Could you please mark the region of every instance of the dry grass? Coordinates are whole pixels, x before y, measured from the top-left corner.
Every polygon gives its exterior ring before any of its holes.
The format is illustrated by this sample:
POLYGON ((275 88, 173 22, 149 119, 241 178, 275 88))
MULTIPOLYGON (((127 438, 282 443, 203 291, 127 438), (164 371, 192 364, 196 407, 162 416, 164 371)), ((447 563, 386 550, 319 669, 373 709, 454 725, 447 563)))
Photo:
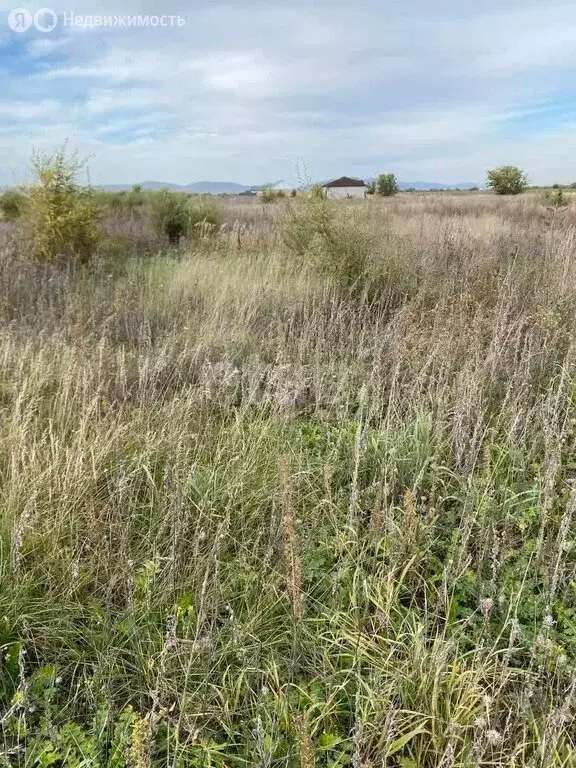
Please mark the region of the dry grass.
POLYGON ((348 289, 287 251, 280 236, 286 204, 230 203, 220 235, 174 253, 112 261, 108 257, 69 271, 27 263, 5 224, 0 277, 0 610, 2 759, 9 766, 384 766, 408 768, 483 766, 575 766, 576 640, 575 464, 576 219, 572 210, 551 211, 530 195, 511 200, 469 193, 459 195, 400 195, 395 199, 337 204, 337 216, 370 237, 378 290, 348 289))

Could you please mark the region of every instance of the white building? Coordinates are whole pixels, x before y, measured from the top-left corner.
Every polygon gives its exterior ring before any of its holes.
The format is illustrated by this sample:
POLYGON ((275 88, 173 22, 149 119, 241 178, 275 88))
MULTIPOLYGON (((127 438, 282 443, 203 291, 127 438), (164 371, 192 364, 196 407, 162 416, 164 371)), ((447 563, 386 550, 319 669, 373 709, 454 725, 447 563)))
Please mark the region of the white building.
POLYGON ((367 187, 363 180, 347 177, 345 176, 329 182, 322 187, 327 198, 332 199, 343 199, 348 198, 363 199, 366 197, 367 187))

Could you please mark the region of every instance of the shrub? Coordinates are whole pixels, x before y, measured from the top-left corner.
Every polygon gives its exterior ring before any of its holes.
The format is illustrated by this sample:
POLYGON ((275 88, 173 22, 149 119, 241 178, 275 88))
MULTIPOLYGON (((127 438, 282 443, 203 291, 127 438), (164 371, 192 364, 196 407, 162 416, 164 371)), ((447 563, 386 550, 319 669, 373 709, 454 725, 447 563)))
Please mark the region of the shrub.
POLYGON ((188 218, 188 200, 186 196, 180 193, 172 192, 166 188, 151 196, 150 207, 150 225, 157 234, 166 236, 170 243, 176 244, 187 234, 189 225, 188 218))
POLYGON ((396 195, 398 191, 398 185, 396 177, 393 173, 379 174, 376 184, 376 193, 381 196, 387 197, 396 195))
POLYGON ((278 196, 275 190, 269 188, 265 188, 260 191, 259 197, 263 203, 268 204, 276 202, 278 196))
POLYGON ((214 230, 219 226, 221 219, 220 211, 216 204, 203 198, 189 198, 184 194, 167 190, 162 190, 151 197, 150 208, 150 221, 152 229, 158 234, 167 236, 170 243, 175 244, 179 242, 182 237, 197 235, 208 230, 214 230))
POLYGON ((67 157, 64 147, 51 155, 35 153, 31 162, 35 180, 27 189, 28 203, 26 210, 32 233, 32 251, 36 259, 49 262, 78 260, 85 261, 94 253, 101 235, 95 198, 91 189, 78 185, 78 175, 84 164, 75 153, 67 157))
POLYGON ((313 240, 319 235, 324 235, 329 231, 333 221, 333 209, 321 192, 320 197, 311 193, 309 197, 299 199, 295 205, 289 207, 280 224, 280 232, 282 241, 292 254, 301 258, 308 254, 313 240))
POLYGON ((314 184, 310 189, 309 196, 312 199, 318 200, 322 200, 326 197, 324 189, 318 184, 314 184))
POLYGON ((373 247, 373 238, 347 218, 335 218, 334 207, 324 196, 305 199, 298 205, 290 208, 282 222, 280 229, 283 242, 293 254, 304 262, 311 263, 317 272, 332 279, 335 284, 344 289, 364 286, 363 279, 373 247))
POLYGON ((352 221, 340 219, 332 222, 330 227, 316 233, 311 243, 309 253, 313 264, 318 273, 329 277, 341 289, 363 288, 367 274, 367 268, 374 245, 373 239, 369 233, 357 227, 352 221))
POLYGON ((222 212, 220 207, 216 201, 205 197, 195 196, 188 200, 188 235, 197 236, 214 232, 221 226, 222 220, 222 212))
POLYGON ((570 196, 565 193, 561 187, 555 186, 552 191, 549 190, 544 193, 543 200, 544 204, 556 207, 562 207, 567 206, 571 203, 570 196))
POLYGON ((0 197, 0 211, 1 215, 4 220, 13 221, 19 218, 22 214, 24 210, 26 202, 26 197, 20 192, 14 189, 11 189, 4 192, 0 197))
POLYGON ((525 190, 528 186, 528 179, 526 175, 520 168, 513 166, 502 166, 487 172, 487 185, 494 192, 499 195, 514 195, 519 194, 525 190))

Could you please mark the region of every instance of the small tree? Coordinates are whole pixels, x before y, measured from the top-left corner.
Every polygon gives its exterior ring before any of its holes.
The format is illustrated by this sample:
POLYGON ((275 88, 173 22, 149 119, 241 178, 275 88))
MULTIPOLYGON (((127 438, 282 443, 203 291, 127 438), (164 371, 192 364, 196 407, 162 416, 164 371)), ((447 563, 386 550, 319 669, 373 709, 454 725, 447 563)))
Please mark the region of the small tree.
POLYGON ((487 185, 495 193, 499 195, 514 195, 519 194, 527 188, 529 183, 526 174, 519 168, 515 166, 502 166, 487 172, 487 185))
POLYGON ((376 193, 381 196, 387 197, 396 195, 399 190, 397 180, 395 174, 391 173, 379 175, 376 184, 376 193))
POLYGON ((67 157, 65 147, 51 155, 35 153, 32 160, 34 183, 27 188, 26 218, 32 226, 32 250, 36 259, 49 262, 77 260, 86 261, 95 251, 101 236, 97 205, 92 191, 87 187, 79 186, 78 176, 85 164, 75 153, 67 157))

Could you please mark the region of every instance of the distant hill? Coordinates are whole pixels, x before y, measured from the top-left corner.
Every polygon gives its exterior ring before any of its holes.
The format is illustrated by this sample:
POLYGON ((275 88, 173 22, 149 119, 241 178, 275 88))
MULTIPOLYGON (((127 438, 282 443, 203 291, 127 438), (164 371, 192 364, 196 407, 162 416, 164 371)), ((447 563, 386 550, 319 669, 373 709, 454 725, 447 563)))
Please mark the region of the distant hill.
MULTIPOLYGON (((260 185, 249 185, 223 181, 199 181, 184 185, 152 180, 138 183, 143 189, 150 190, 168 189, 174 191, 190 192, 200 194, 229 194, 233 195, 252 190, 257 190, 267 187, 281 186, 282 182, 276 182, 260 185)), ((470 189, 481 185, 471 182, 464 182, 456 184, 444 184, 436 182, 414 181, 399 181, 399 187, 403 190, 411 189, 422 190, 441 190, 470 189)), ((115 184, 113 185, 105 185, 101 188, 111 191, 123 191, 132 189, 133 184, 115 184)))
MULTIPOLYGON (((168 189, 172 191, 178 191, 195 193, 200 194, 239 194, 242 192, 253 189, 260 189, 259 185, 244 185, 233 182, 205 181, 194 182, 187 185, 180 185, 172 183, 159 181, 144 181, 137 184, 146 190, 153 190, 168 189)), ((131 184, 115 184, 111 185, 103 185, 103 189, 110 191, 126 191, 131 189, 135 185, 131 184)))
POLYGON ((458 189, 467 190, 482 186, 472 182, 465 182, 454 184, 445 184, 434 182, 428 182, 418 181, 412 182, 408 181, 406 182, 400 181, 398 182, 400 189, 404 190, 408 189, 425 190, 454 190, 458 189))

